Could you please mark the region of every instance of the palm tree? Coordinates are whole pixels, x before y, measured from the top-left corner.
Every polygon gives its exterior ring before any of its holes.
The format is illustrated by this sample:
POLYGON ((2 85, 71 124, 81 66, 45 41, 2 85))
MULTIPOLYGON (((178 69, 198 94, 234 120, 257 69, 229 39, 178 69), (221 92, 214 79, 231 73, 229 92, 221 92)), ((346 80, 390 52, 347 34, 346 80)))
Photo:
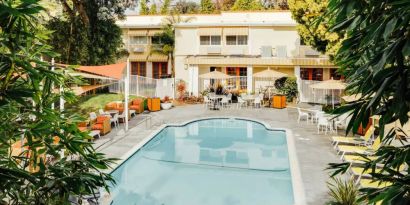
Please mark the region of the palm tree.
POLYGON ((174 79, 174 86, 175 84, 175 67, 174 63, 175 41, 175 25, 179 23, 185 23, 190 21, 194 18, 190 17, 185 17, 187 18, 182 17, 178 14, 171 12, 169 16, 165 18, 162 26, 162 32, 155 35, 156 38, 158 38, 158 43, 151 46, 150 53, 153 54, 153 53, 165 55, 167 56, 167 61, 169 61, 171 65, 171 75, 174 79))

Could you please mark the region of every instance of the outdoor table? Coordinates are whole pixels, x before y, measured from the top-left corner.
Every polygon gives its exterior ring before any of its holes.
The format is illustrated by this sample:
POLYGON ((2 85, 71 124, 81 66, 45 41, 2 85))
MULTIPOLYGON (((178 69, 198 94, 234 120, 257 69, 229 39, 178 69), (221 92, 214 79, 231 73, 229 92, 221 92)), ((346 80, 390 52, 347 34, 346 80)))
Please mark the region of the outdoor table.
POLYGON ((210 107, 211 110, 219 110, 219 108, 217 106, 219 102, 224 96, 225 95, 213 95, 209 96, 209 98, 212 102, 213 100, 213 107, 210 107))
POLYGON ((245 95, 243 99, 244 100, 247 102, 247 106, 248 106, 252 103, 251 102, 255 100, 255 96, 251 95, 245 95))
POLYGON ((117 110, 109 110, 105 112, 108 112, 111 116, 112 118, 115 114, 119 114, 119 111, 117 110))

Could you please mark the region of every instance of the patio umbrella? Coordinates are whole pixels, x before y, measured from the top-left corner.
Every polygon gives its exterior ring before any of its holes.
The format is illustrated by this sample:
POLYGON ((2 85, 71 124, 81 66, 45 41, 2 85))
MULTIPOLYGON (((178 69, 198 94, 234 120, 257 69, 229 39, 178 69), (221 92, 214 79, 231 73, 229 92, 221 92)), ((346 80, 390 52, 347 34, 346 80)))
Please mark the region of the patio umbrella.
POLYGON ((311 85, 309 86, 314 89, 331 90, 332 94, 332 106, 334 110, 334 90, 343 90, 346 88, 346 84, 340 81, 341 80, 337 80, 329 79, 331 80, 322 81, 322 82, 311 85))
POLYGON ((234 77, 221 72, 214 70, 216 71, 214 71, 207 73, 199 75, 200 78, 207 79, 212 79, 219 80, 232 78, 234 77))
MULTIPOLYGON (((271 68, 269 66, 268 69, 260 72, 258 72, 254 74, 253 75, 254 78, 263 78, 268 79, 274 81, 276 80, 274 79, 278 79, 283 77, 287 77, 288 75, 284 73, 269 69, 271 68)), ((270 89, 269 91, 269 100, 270 98, 270 89)))
POLYGON ((347 102, 353 102, 359 100, 362 96, 360 92, 359 94, 351 95, 347 95, 342 97, 342 99, 346 101, 347 102))

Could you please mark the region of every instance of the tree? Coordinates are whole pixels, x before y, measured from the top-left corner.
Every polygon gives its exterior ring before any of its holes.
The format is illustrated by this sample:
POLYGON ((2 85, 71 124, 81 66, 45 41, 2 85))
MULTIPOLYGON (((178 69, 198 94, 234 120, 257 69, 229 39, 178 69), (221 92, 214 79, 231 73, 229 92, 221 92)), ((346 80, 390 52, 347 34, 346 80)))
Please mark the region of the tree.
POLYGON ((56 102, 61 97, 70 103, 76 99, 69 89, 69 85, 73 83, 79 83, 77 79, 72 78, 59 71, 51 71, 49 63, 41 60, 42 57, 55 57, 56 53, 52 52, 52 47, 46 43, 51 33, 40 24, 39 15, 43 9, 36 0, 1 0, 0 5, 0 65, 0 181, 0 204, 69 204, 68 197, 73 196, 93 195, 100 187, 108 188, 107 183, 113 183, 113 178, 102 171, 107 170, 113 160, 105 158, 103 154, 97 153, 89 142, 90 138, 86 132, 80 132, 77 127, 77 123, 83 119, 74 114, 51 108, 52 103, 56 102), (61 93, 55 92, 55 88, 61 86, 61 93), (25 146, 12 146, 16 143, 21 143, 25 146))
POLYGON ((328 0, 319 1, 313 0, 288 0, 289 7, 292 14, 293 19, 295 19, 298 24, 296 29, 301 37, 301 39, 304 43, 313 47, 320 52, 325 53, 332 57, 337 51, 340 46, 342 36, 334 32, 329 31, 328 19, 323 19, 319 24, 315 24, 317 18, 323 16, 328 4, 328 0))
POLYGON ((124 13, 126 6, 132 5, 125 0, 118 0, 100 1, 96 0, 84 1, 80 1, 76 0, 68 1, 61 0, 64 10, 63 16, 54 17, 49 23, 47 28, 56 32, 52 35, 49 42, 54 46, 57 52, 62 55, 55 60, 63 63, 70 64, 97 65, 113 63, 125 53, 122 47, 121 29, 115 23, 116 19, 120 19, 124 17, 124 13))
POLYGON ((173 12, 179 14, 189 14, 198 13, 199 9, 198 3, 189 1, 181 0, 174 5, 173 12))
POLYGON ((149 13, 149 9, 147 5, 147 0, 140 0, 140 9, 139 14, 142 15, 148 15, 149 13))
POLYGON ((151 5, 150 10, 149 8, 149 13, 150 15, 154 15, 157 14, 157 6, 154 1, 151 5))
POLYGON ((235 0, 218 0, 216 6, 217 4, 217 9, 220 10, 227 11, 231 10, 231 9, 233 6, 235 2, 235 0))
POLYGON ((214 13, 215 11, 215 6, 211 0, 201 0, 201 13, 207 14, 214 13))
MULTIPOLYGON (((407 135, 400 127, 409 122, 410 103, 410 11, 410 5, 408 1, 397 0, 385 1, 352 1, 330 0, 323 20, 330 23, 330 31, 343 34, 346 36, 336 54, 335 61, 345 76, 348 83, 347 92, 354 94, 361 94, 361 98, 337 109, 336 113, 350 113, 352 119, 347 126, 347 132, 358 130, 360 125, 366 126, 371 115, 380 115, 380 119, 378 124, 380 137, 385 145, 374 152, 377 159, 372 161, 368 160, 364 166, 370 172, 373 179, 378 181, 391 183, 391 185, 376 189, 360 189, 365 195, 365 200, 369 200, 367 204, 372 204, 378 201, 382 204, 410 204, 410 186, 409 161, 410 145, 402 141, 407 135), (402 142, 402 146, 391 146, 394 139, 402 142), (378 165, 382 165, 382 171, 376 173, 374 168, 378 165), (405 171, 399 171, 399 166, 406 166, 405 171), (386 125, 393 127, 388 129, 386 125)), ((345 163, 337 164, 331 164, 331 168, 336 170, 333 174, 344 173, 350 164, 345 163)))
POLYGON ((236 0, 231 10, 236 11, 250 11, 261 10, 264 8, 259 0, 236 0))
POLYGON ((160 9, 160 14, 164 15, 169 13, 169 11, 171 0, 164 0, 164 1, 160 9))

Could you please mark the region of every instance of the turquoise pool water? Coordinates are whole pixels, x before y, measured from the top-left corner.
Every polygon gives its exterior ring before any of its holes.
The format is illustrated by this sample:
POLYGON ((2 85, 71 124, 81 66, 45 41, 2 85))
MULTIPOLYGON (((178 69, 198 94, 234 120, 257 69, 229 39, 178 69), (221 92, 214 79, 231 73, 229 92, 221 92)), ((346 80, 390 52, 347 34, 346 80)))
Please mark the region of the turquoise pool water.
POLYGON ((294 203, 286 137, 285 132, 268 130, 261 124, 251 121, 235 119, 212 119, 193 122, 181 127, 168 127, 164 129, 138 151, 111 173, 118 183, 111 188, 112 204, 117 205, 243 205, 288 205, 294 203))

